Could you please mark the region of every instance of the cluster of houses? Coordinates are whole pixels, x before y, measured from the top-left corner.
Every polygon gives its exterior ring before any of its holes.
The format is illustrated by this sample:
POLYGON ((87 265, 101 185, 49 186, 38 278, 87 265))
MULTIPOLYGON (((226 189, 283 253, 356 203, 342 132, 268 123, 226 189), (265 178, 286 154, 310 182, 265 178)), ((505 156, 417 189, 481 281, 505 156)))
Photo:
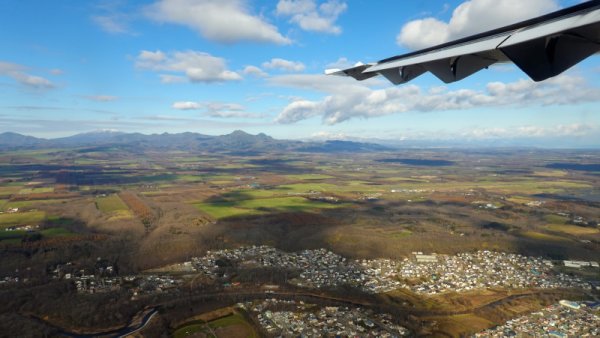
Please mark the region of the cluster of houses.
POLYGON ((514 337, 518 336, 537 337, 600 337, 600 318, 597 314, 600 309, 600 303, 586 302, 560 301, 560 303, 554 304, 537 312, 510 320, 503 324, 494 328, 475 334, 474 337, 514 337))
POLYGON ((423 294, 435 294, 450 291, 455 291, 459 292, 494 287, 517 289, 528 288, 574 288, 591 289, 591 284, 572 276, 552 271, 553 262, 537 257, 529 257, 515 254, 483 250, 471 253, 460 253, 452 256, 446 255, 424 255, 420 253, 414 253, 415 259, 405 259, 399 268, 398 277, 409 282, 408 286, 412 291, 423 294))
POLYGON ((21 279, 17 276, 7 276, 3 278, 0 278, 0 286, 10 285, 14 284, 19 283, 21 279))
POLYGON ((298 277, 288 281, 294 285, 310 288, 334 288, 341 285, 349 285, 358 287, 367 292, 378 293, 390 291, 401 287, 401 282, 391 277, 381 262, 389 261, 391 260, 366 260, 359 262, 350 260, 325 249, 306 250, 290 253, 281 251, 269 246, 251 246, 229 250, 209 251, 206 256, 192 258, 192 264, 198 271, 204 273, 210 277, 216 277, 219 266, 217 262, 224 259, 231 262, 235 262, 239 267, 270 267, 298 271, 298 277))
POLYGON ((413 253, 413 257, 402 260, 382 259, 364 260, 349 260, 325 249, 307 250, 289 253, 267 246, 252 246, 229 250, 208 252, 206 256, 192 259, 192 264, 196 270, 215 278, 219 267, 217 261, 223 258, 239 267, 247 266, 274 267, 298 272, 298 277, 288 281, 293 285, 310 288, 334 288, 341 285, 349 285, 371 293, 382 293, 401 288, 406 288, 421 294, 436 294, 451 291, 459 292, 496 287, 516 289, 531 288, 577 288, 590 290, 592 285, 573 276, 553 272, 553 262, 536 257, 529 257, 516 254, 497 252, 487 250, 453 255, 424 254, 420 252, 413 253))
POLYGON ((267 299, 262 301, 239 304, 239 306, 247 310, 263 330, 271 336, 291 337, 296 336, 341 336, 356 337, 360 336, 369 337, 396 337, 405 336, 410 333, 407 329, 392 322, 390 314, 375 314, 371 311, 356 307, 336 306, 318 307, 313 304, 307 304, 301 302, 272 299, 267 299))
POLYGON ((98 266, 92 271, 86 273, 86 269, 77 269, 75 265, 69 262, 65 264, 58 264, 51 269, 51 274, 54 279, 62 279, 72 281, 79 293, 90 294, 118 291, 124 289, 129 291, 134 298, 144 294, 152 294, 170 291, 175 291, 183 282, 182 280, 173 278, 172 276, 146 275, 139 275, 117 276, 113 266, 111 265, 102 265, 98 266))
POLYGON ((32 231, 37 230, 41 227, 38 225, 23 225, 21 226, 10 226, 5 228, 4 230, 7 231, 32 231))

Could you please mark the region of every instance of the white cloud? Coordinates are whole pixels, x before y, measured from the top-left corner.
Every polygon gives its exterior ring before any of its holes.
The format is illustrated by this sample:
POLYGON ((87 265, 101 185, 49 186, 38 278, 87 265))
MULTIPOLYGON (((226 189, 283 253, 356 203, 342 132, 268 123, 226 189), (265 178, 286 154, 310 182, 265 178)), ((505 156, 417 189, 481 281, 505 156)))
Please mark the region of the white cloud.
MULTIPOLYGON (((154 52, 145 50, 140 52, 136 59, 135 64, 137 68, 154 71, 181 73, 191 82, 204 82, 204 83, 240 80, 241 76, 237 73, 227 69, 225 60, 206 53, 195 51, 178 51, 167 54, 159 50, 154 52)), ((160 74, 161 82, 168 83, 182 82, 184 78, 180 75, 166 74, 160 74)))
POLYGON ((419 49, 428 47, 480 32, 518 22, 556 10, 559 6, 555 0, 505 0, 501 1, 493 0, 468 0, 456 7, 449 22, 444 22, 432 17, 411 21, 404 25, 397 37, 397 43, 411 49, 419 49))
POLYGON ((118 99, 118 97, 109 95, 90 95, 88 96, 84 96, 84 98, 85 98, 92 101, 101 102, 107 102, 114 101, 118 99))
POLYGON ((177 101, 179 102, 175 102, 172 104, 172 108, 180 110, 197 110, 202 108, 203 107, 200 103, 196 102, 186 101, 177 101))
POLYGON ((130 29, 126 21, 125 16, 118 14, 111 14, 107 15, 100 15, 92 16, 92 21, 97 25, 104 31, 113 34, 131 34, 130 29))
POLYGON ((372 88, 368 86, 368 82, 358 83, 342 78, 325 77, 320 75, 305 75, 298 74, 277 76, 269 80, 271 84, 324 92, 328 95, 319 101, 297 100, 289 103, 276 118, 277 123, 292 123, 305 119, 320 116, 325 124, 336 124, 354 118, 369 118, 413 111, 425 112, 466 109, 477 107, 508 106, 516 107, 573 104, 584 102, 595 102, 600 100, 600 88, 590 87, 582 77, 564 74, 543 82, 534 82, 530 80, 520 80, 510 83, 494 82, 488 83, 484 90, 459 89, 451 90, 445 87, 435 87, 427 90, 415 85, 406 85, 398 87, 372 88))
POLYGON ((300 62, 291 61, 279 58, 274 58, 269 61, 262 64, 262 67, 268 69, 276 69, 291 72, 300 72, 305 69, 305 65, 300 62))
POLYGON ((94 5, 94 6, 98 14, 91 16, 92 22, 105 32, 112 34, 129 34, 134 35, 135 33, 131 29, 129 25, 132 19, 131 15, 127 13, 127 9, 123 8, 126 4, 126 2, 118 0, 105 0, 94 5))
POLYGON ((249 75, 257 77, 266 77, 269 75, 260 68, 255 66, 249 65, 250 66, 246 66, 243 70, 242 73, 246 75, 249 75))
POLYGON ((168 84, 175 83, 183 83, 187 81, 186 79, 187 78, 183 76, 164 74, 160 74, 159 77, 161 82, 164 83, 168 84))
POLYGON ((347 134, 340 132, 319 131, 312 134, 311 134, 310 138, 320 140, 345 140, 350 138, 347 134))
POLYGON ((349 60, 345 57, 341 57, 335 61, 328 64, 326 66, 327 69, 344 69, 353 67, 357 62, 353 62, 349 60))
POLYGON ((342 30, 335 22, 341 13, 347 9, 347 3, 336 0, 328 0, 322 3, 318 7, 315 0, 280 0, 277 5, 276 14, 290 17, 290 22, 297 24, 302 29, 306 31, 310 31, 334 34, 340 34, 342 30))
POLYGON ((60 69, 56 68, 54 69, 52 69, 49 71, 51 74, 56 76, 64 74, 64 71, 60 69))
POLYGON ((202 111, 203 114, 207 116, 219 118, 263 118, 264 115, 246 111, 246 107, 237 103, 216 102, 208 101, 204 102, 184 101, 173 102, 172 108, 180 110, 195 110, 202 111))
POLYGON ((38 89, 50 89, 56 87, 52 82, 45 78, 27 73, 25 72, 28 68, 24 66, 17 64, 5 62, 0 61, 0 76, 6 76, 11 78, 21 84, 28 87, 38 89))
POLYGON ((263 18, 251 14, 246 0, 160 0, 146 8, 145 14, 156 21, 184 25, 196 31, 204 37, 211 40, 223 43, 233 43, 241 41, 247 41, 264 42, 280 44, 290 44, 290 40, 280 34, 275 26, 267 22, 263 18))
POLYGON ((527 138, 545 138, 568 137, 582 137, 591 136, 600 132, 599 126, 577 123, 571 124, 561 124, 550 126, 544 126, 530 125, 506 127, 485 128, 473 128, 460 132, 456 135, 452 135, 446 136, 452 138, 483 139, 491 139, 500 138, 504 139, 527 138))

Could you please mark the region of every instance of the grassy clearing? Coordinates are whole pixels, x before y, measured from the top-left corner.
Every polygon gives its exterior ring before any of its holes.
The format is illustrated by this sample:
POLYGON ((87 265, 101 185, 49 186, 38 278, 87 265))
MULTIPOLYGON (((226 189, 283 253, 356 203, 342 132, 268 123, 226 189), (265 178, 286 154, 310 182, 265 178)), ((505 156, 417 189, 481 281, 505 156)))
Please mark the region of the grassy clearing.
POLYGON ((538 176, 547 177, 563 177, 567 175, 567 172, 562 170, 549 170, 545 171, 536 171, 535 170, 534 175, 538 176))
POLYGON ((303 211, 315 208, 336 208, 340 205, 308 200, 301 197, 284 197, 280 198, 268 198, 245 200, 240 202, 238 206, 242 208, 255 209, 260 209, 264 208, 269 209, 276 209, 282 211, 303 211))
POLYGON ((240 314, 235 313, 230 315, 211 321, 206 324, 201 321, 195 321, 178 329, 173 333, 173 337, 178 338, 191 336, 199 333, 203 333, 208 337, 213 337, 210 330, 208 329, 207 324, 214 331, 216 331, 218 337, 225 337, 231 335, 238 337, 243 337, 256 338, 260 336, 258 334, 253 328, 240 314))
POLYGON ((40 223, 44 220, 46 216, 45 212, 41 211, 32 211, 28 212, 17 213, 7 214, 0 214, 0 229, 5 228, 10 226, 21 225, 27 225, 40 223))
POLYGON ((118 212, 121 211, 129 211, 128 207, 121 199, 117 194, 114 194, 109 196, 104 197, 100 197, 96 199, 96 208, 104 213, 118 212))
POLYGON ((22 189, 22 185, 21 184, 17 186, 13 185, 9 185, 1 186, 0 189, 0 195, 6 196, 4 195, 9 195, 17 193, 22 189))
POLYGON ((332 184, 324 183, 300 183, 296 184, 280 185, 276 189, 292 193, 303 193, 311 191, 315 191, 326 192, 324 191, 332 192, 339 191, 340 187, 336 185, 332 184))
POLYGON ((548 214, 550 215, 545 215, 544 218, 548 223, 555 224, 565 224, 569 219, 568 217, 552 214, 548 214))
POLYGON ((407 237, 413 234, 412 233, 410 230, 400 230, 402 231, 393 232, 388 235, 392 238, 393 238, 397 239, 407 237))
MULTIPOLYGON (((0 206, 0 210, 6 210, 10 208, 17 208, 21 209, 26 207, 30 207, 35 203, 32 201, 9 201, 0 206)), ((45 200, 43 200, 39 200, 35 202, 41 202, 45 200)))
POLYGON ((54 187, 41 187, 37 188, 26 188, 20 189, 18 193, 21 194, 25 194, 44 193, 53 193, 54 191, 54 187))
POLYGON ((125 219, 130 219, 134 217, 133 212, 129 210, 118 210, 113 212, 112 212, 110 218, 109 216, 108 221, 115 221, 125 219))
POLYGON ((15 239, 19 239, 19 240, 28 232, 24 231, 7 231, 1 230, 0 233, 0 241, 10 240, 15 239))
POLYGON ((193 324, 185 326, 177 330, 173 333, 173 337, 177 338, 186 337, 193 335, 197 333, 202 332, 206 333, 207 329, 206 324, 202 324, 198 323, 200 324, 193 324))
POLYGON ((532 201, 533 201, 533 199, 521 196, 514 196, 506 198, 507 201, 517 204, 526 204, 532 201))
POLYGON ((27 235, 38 233, 42 235, 42 238, 49 238, 66 237, 75 235, 75 233, 65 228, 61 227, 52 227, 54 228, 49 228, 38 231, 34 231, 30 232, 17 230, 18 231, 0 231, 0 240, 4 243, 16 243, 20 242, 23 237, 27 235))
POLYGON ((595 234, 600 232, 597 228, 587 227, 582 227, 573 225, 559 224, 550 224, 545 227, 548 230, 555 232, 559 232, 577 236, 584 235, 588 235, 595 234))
POLYGON ((44 238, 45 237, 51 238, 58 237, 71 236, 75 234, 71 231, 65 228, 60 227, 56 227, 54 228, 50 228, 42 230, 40 232, 44 238))
POLYGON ((455 337, 463 336, 467 333, 474 333, 479 332, 492 326, 495 324, 489 320, 472 314, 462 314, 458 315, 430 318, 431 319, 435 319, 438 325, 439 330, 450 336, 455 337))
POLYGON ((193 203, 194 206, 214 218, 219 219, 236 216, 246 216, 255 215, 268 212, 295 212, 308 211, 317 209, 334 208, 340 207, 342 205, 309 200, 302 197, 274 197, 270 198, 249 198, 237 200, 212 202, 193 203))
POLYGON ((204 178, 202 176, 198 175, 177 175, 177 181, 190 182, 199 182, 204 180, 204 178))
POLYGON ((262 213, 256 210, 241 209, 232 206, 232 204, 227 202, 222 203, 198 203, 192 204, 199 210, 206 213, 210 216, 216 219, 221 219, 229 217, 240 216, 248 216, 262 213))
POLYGON ((211 184, 218 185, 224 185, 233 184, 234 182, 235 181, 227 180, 213 180, 215 181, 210 181, 211 184))
POLYGON ((567 241, 568 239, 559 236, 547 234, 539 232, 533 231, 525 231, 520 233, 521 236, 533 239, 544 241, 567 241))
POLYGON ((321 180, 334 178, 334 176, 322 174, 297 174, 293 175, 285 175, 285 177, 291 180, 321 180))

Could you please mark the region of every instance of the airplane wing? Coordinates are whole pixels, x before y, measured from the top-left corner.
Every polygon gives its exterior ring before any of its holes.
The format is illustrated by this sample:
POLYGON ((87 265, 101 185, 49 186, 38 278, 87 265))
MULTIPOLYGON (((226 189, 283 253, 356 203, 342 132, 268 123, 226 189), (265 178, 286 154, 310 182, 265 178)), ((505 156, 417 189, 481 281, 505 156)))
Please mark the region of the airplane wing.
POLYGON ((383 76, 396 85, 407 82, 429 71, 444 82, 449 83, 463 79, 495 63, 502 62, 512 62, 535 81, 542 81, 561 73, 588 57, 600 51, 600 0, 592 0, 542 16, 507 26, 460 39, 422 50, 381 60, 375 63, 357 65, 347 69, 327 69, 324 74, 331 75, 349 76, 361 81, 379 75, 383 76))

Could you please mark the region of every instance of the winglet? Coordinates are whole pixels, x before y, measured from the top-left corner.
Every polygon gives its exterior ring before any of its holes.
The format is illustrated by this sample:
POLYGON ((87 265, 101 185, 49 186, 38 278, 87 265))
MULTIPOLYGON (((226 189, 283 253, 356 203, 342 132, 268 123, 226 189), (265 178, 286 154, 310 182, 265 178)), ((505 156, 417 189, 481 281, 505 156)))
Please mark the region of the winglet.
POLYGON ((377 73, 366 73, 365 70, 369 68, 375 64, 364 64, 360 62, 353 67, 346 69, 329 69, 325 70, 325 75, 348 76, 352 77, 355 79, 361 81, 373 77, 377 75, 377 73))

